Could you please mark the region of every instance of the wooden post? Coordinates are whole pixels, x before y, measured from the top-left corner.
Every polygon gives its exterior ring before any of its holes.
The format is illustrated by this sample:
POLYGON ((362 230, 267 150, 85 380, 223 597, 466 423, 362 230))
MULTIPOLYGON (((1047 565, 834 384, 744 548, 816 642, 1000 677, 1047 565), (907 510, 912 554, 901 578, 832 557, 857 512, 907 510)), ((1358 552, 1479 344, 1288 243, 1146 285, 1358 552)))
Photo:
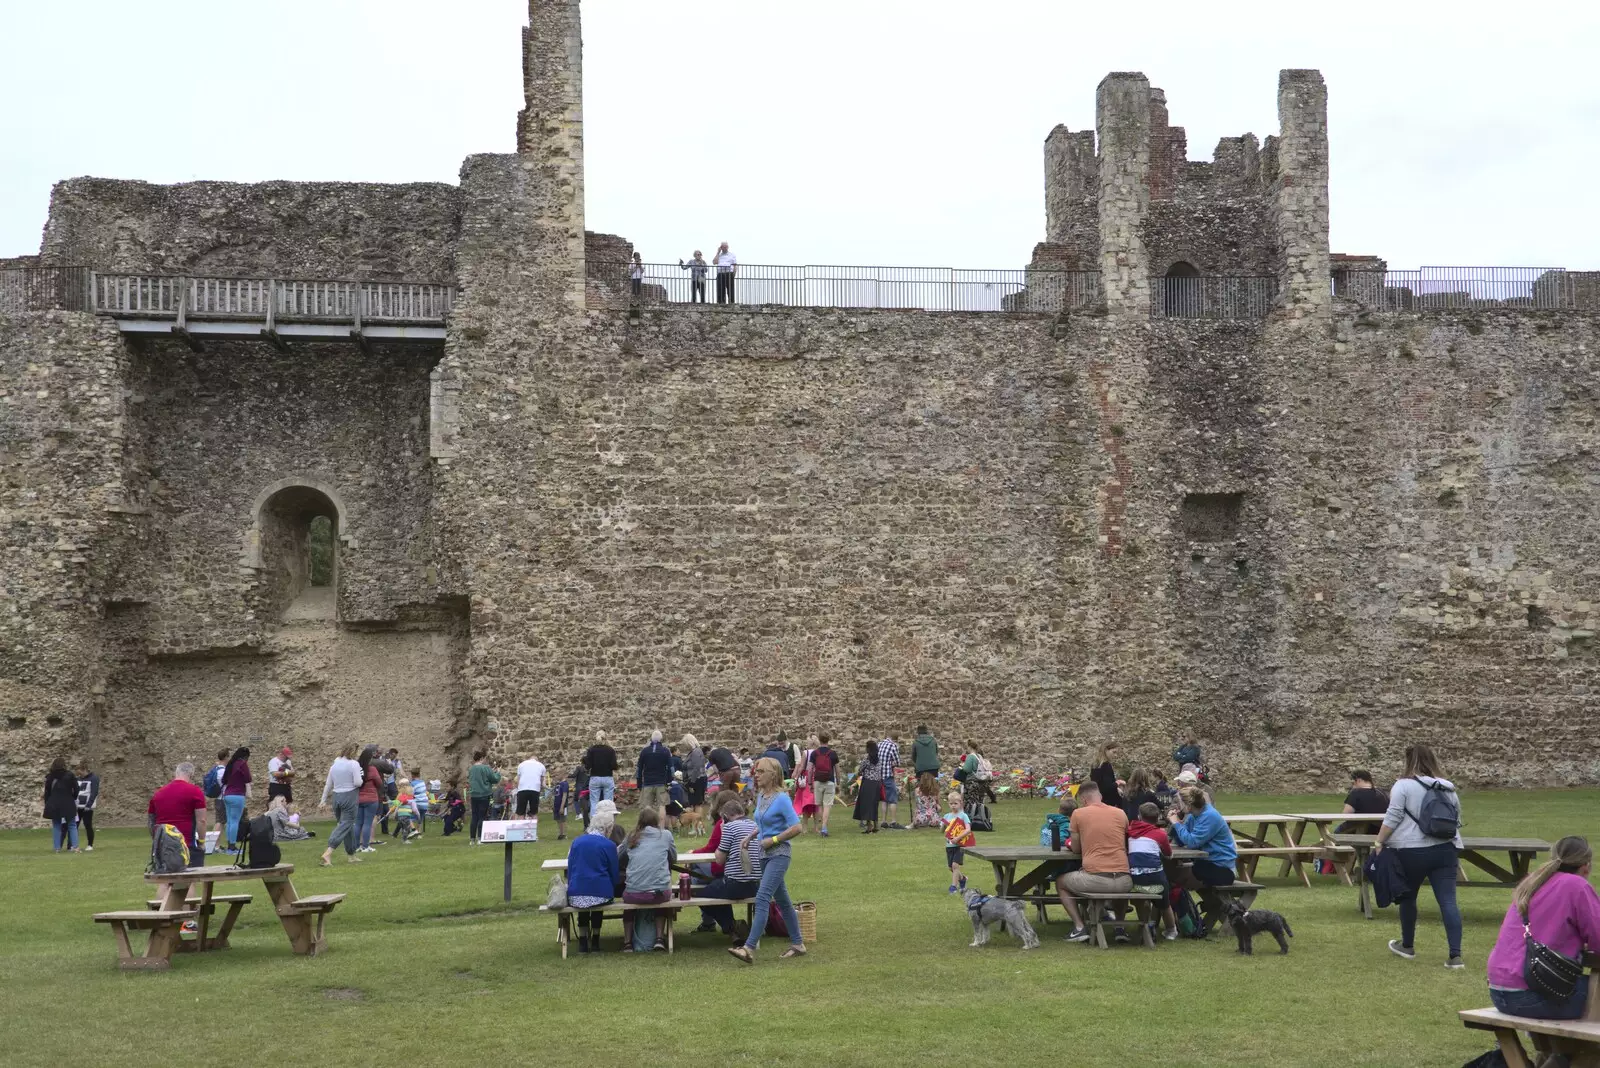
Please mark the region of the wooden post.
POLYGON ((504 901, 510 903, 512 896, 513 843, 507 840, 504 844, 504 887, 503 891, 504 901))

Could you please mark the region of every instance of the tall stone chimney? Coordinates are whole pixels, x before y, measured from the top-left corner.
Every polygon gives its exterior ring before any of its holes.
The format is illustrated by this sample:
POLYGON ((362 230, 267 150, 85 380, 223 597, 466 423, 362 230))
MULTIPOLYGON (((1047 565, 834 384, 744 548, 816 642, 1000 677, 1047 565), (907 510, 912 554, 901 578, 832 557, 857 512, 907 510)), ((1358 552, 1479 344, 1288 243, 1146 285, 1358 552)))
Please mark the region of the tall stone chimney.
POLYGON ((582 96, 582 45, 580 0, 529 0, 529 24, 523 29, 523 59, 525 106, 518 116, 517 149, 533 179, 528 186, 533 201, 528 207, 538 216, 548 254, 561 259, 560 268, 570 274, 575 311, 583 309, 585 268, 585 223, 582 96))

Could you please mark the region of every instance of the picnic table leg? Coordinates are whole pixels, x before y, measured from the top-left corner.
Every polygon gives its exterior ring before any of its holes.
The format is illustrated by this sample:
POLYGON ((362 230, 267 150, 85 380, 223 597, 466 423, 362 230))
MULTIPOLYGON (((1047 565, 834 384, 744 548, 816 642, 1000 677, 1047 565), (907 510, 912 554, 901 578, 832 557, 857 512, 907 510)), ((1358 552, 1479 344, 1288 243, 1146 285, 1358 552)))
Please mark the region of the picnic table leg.
POLYGON ((657 910, 657 917, 658 923, 665 923, 666 944, 669 955, 675 952, 674 935, 674 920, 677 914, 677 909, 670 910, 657 910))
POLYGON ((168 962, 181 940, 181 926, 175 922, 151 929, 146 955, 147 959, 168 962))
POLYGON ((126 968, 135 958, 126 929, 124 921, 116 920, 111 923, 118 947, 119 960, 126 968))
POLYGON ((558 913, 558 942, 562 959, 566 959, 568 954, 568 947, 570 939, 570 931, 571 915, 566 912, 558 913))
POLYGON ((237 918, 243 907, 243 903, 236 901, 230 903, 229 910, 218 933, 211 940, 210 949, 222 949, 229 948, 229 937, 234 926, 237 918))
POLYGON ((211 909, 211 901, 214 891, 214 882, 207 880, 200 883, 201 895, 198 909, 195 950, 199 952, 204 952, 209 948, 207 939, 211 909))
POLYGON ((504 877, 503 900, 509 903, 512 898, 513 843, 507 840, 504 844, 504 877))
POLYGON ((1533 1062, 1525 1052, 1517 1033, 1514 1029, 1498 1029, 1494 1032, 1502 1055, 1510 1068, 1534 1068, 1533 1062))
POLYGON ((305 916, 285 912, 297 898, 291 881, 287 879, 264 882, 279 919, 294 952, 298 955, 309 955, 314 952, 315 944, 312 928, 305 916))

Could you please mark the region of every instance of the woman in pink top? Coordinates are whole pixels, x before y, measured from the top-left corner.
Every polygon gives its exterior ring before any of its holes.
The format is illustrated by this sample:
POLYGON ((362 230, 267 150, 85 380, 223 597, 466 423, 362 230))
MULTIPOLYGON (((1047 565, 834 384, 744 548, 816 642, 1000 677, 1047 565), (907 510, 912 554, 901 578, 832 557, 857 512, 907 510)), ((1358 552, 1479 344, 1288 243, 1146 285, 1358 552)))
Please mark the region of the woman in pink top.
POLYGON ((1600 898, 1588 881, 1592 864, 1592 850, 1584 837, 1567 836, 1555 844, 1551 859, 1518 885, 1488 961, 1488 979, 1492 1001, 1496 1009, 1508 1014, 1543 1019, 1577 1019, 1583 1015, 1588 991, 1589 976, 1583 976, 1569 1000, 1556 1002, 1529 988, 1524 976, 1526 956, 1522 914, 1525 909, 1533 938, 1567 957, 1580 958, 1585 950, 1600 950, 1600 898))

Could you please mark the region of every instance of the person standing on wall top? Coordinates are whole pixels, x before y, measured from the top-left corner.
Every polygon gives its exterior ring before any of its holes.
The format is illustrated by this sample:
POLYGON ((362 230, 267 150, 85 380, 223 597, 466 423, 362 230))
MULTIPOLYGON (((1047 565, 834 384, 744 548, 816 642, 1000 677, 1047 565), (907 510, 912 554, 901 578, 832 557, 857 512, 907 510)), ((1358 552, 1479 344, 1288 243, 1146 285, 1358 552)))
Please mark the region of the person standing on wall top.
POLYGON ((600 730, 596 732, 596 741, 585 753, 582 764, 588 769, 589 809, 592 817, 596 805, 605 800, 613 800, 615 795, 615 775, 617 756, 615 749, 608 744, 606 731, 600 730))
POLYGON ((76 803, 79 789, 77 779, 67 767, 65 758, 57 757, 52 763, 45 779, 43 795, 44 805, 43 814, 52 824, 54 852, 60 853, 65 842, 70 852, 79 852, 76 816, 76 803))
POLYGON ((662 731, 654 730, 647 746, 639 752, 636 767, 636 782, 639 788, 639 802, 642 809, 653 809, 660 813, 664 811, 667 802, 668 787, 672 780, 672 755, 662 741, 662 731))
POLYGON ((642 287, 644 275, 644 268, 641 254, 635 251, 629 270, 632 300, 637 303, 642 295, 642 287))
POLYGON ((717 270, 716 303, 720 304, 735 304, 735 278, 737 271, 737 258, 730 250, 728 241, 720 244, 718 252, 714 259, 717 270))
POLYGON ((515 805, 515 815, 520 818, 532 819, 533 824, 533 840, 537 841, 537 823, 543 783, 548 769, 530 752, 517 767, 517 789, 515 805))
POLYGON ((76 804, 77 819, 84 842, 84 852, 93 852, 95 834, 93 822, 94 810, 100 791, 100 777, 91 771, 86 760, 81 760, 77 769, 78 793, 76 804))
POLYGON ((292 783, 295 773, 292 763, 292 749, 285 745, 275 757, 271 758, 268 763, 268 775, 267 798, 269 802, 275 798, 282 797, 287 805, 293 803, 292 783))
POLYGON ((471 820, 469 828, 469 845, 479 844, 483 821, 487 818, 495 786, 500 782, 501 776, 487 761, 487 751, 478 749, 473 756, 474 762, 468 771, 469 801, 471 808, 471 820))
POLYGON ((690 272, 691 286, 691 302, 706 303, 706 281, 709 270, 709 264, 704 259, 701 250, 694 250, 692 259, 686 263, 680 258, 679 267, 690 272))
POLYGON ((884 821, 879 825, 891 829, 906 829, 898 820, 899 784, 897 780, 897 772, 900 762, 900 751, 893 731, 889 731, 878 745, 879 768, 884 790, 884 821))

